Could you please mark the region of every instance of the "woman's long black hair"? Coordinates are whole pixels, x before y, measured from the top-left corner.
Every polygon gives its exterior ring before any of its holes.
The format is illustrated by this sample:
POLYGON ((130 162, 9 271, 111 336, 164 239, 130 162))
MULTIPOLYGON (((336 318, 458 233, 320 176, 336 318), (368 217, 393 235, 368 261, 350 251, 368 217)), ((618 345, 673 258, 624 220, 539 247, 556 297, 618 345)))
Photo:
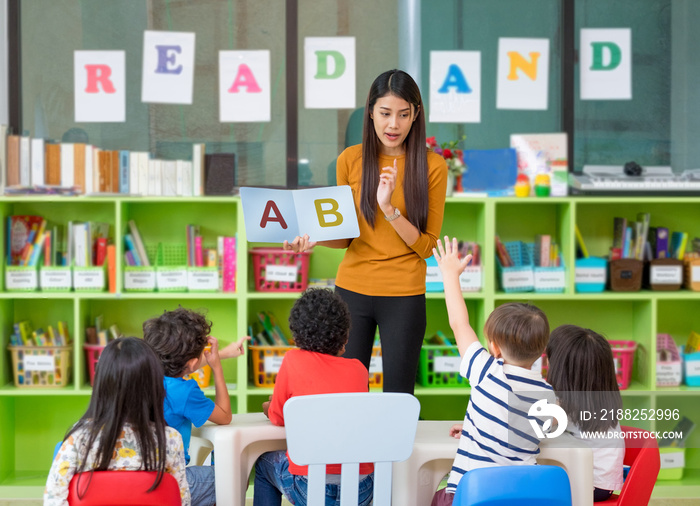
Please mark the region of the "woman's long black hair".
POLYGON ((567 415, 570 421, 574 423, 583 431, 604 431, 615 427, 618 422, 616 418, 617 410, 623 407, 616 376, 614 360, 610 344, 604 337, 590 329, 586 329, 575 325, 562 325, 552 331, 546 349, 549 364, 547 380, 554 389, 560 405, 567 415), (591 414, 590 419, 586 420, 581 417, 582 412, 591 414), (598 412, 596 419, 591 415, 598 412))
MULTIPOLYGON (((166 443, 164 414, 163 410, 165 394, 163 369, 154 351, 143 340, 133 337, 123 337, 110 342, 101 353, 97 367, 92 396, 86 412, 68 432, 64 440, 81 429, 87 432, 86 444, 77 449, 80 453, 77 474, 85 471, 88 453, 97 440, 98 448, 95 460, 95 467, 86 471, 97 471, 107 470, 114 453, 117 441, 126 423, 130 425, 136 435, 144 470, 158 472, 155 480, 149 491, 154 490, 159 484, 165 471, 166 443)), ((77 487, 84 494, 88 487, 77 487)))
POLYGON ((406 101, 412 106, 416 118, 404 142, 406 155, 403 187, 407 219, 422 232, 426 230, 428 215, 428 172, 425 117, 419 88, 410 75, 400 70, 395 69, 383 73, 375 79, 370 88, 365 108, 362 149, 362 175, 360 209, 366 221, 373 227, 378 203, 376 194, 379 183, 379 157, 381 142, 376 133, 373 120, 370 115, 377 100, 391 94, 406 101))

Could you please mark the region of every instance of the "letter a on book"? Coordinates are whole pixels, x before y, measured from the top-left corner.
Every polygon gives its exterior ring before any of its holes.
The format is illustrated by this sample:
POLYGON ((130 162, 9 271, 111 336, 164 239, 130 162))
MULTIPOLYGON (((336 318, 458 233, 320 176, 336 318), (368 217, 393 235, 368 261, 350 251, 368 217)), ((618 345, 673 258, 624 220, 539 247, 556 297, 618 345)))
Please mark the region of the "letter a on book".
POLYGON ((291 241, 297 236, 308 234, 312 241, 352 238, 359 236, 359 227, 351 190, 348 185, 298 190, 278 190, 262 188, 242 187, 240 191, 245 223, 247 239, 251 242, 276 242, 291 241))

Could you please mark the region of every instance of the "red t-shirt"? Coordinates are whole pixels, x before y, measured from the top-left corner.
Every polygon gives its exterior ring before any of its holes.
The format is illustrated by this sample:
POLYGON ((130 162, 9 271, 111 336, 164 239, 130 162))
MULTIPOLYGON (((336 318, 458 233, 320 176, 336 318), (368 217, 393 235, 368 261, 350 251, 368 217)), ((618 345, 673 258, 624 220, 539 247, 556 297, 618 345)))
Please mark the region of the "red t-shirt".
MULTIPOLYGON (((268 414, 271 422, 275 425, 284 426, 283 406, 288 399, 294 396, 335 393, 358 392, 368 392, 369 373, 362 363, 356 359, 349 359, 316 352, 297 349, 286 352, 276 379, 274 390, 268 414)), ((291 474, 298 475, 308 475, 308 467, 294 464, 289 458, 289 469, 291 474)), ((373 464, 364 462, 360 467, 360 474, 370 474, 373 470, 373 464)), ((327 465, 327 474, 341 474, 341 465, 327 465)))

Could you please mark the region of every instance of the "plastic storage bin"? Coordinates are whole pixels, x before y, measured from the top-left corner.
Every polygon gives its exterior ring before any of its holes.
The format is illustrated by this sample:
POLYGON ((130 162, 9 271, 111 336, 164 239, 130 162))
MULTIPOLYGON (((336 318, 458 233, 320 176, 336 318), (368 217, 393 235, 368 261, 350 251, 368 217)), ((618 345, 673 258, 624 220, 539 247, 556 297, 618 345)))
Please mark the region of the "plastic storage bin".
POLYGON ((604 291, 607 282, 608 264, 607 259, 598 257, 589 257, 587 258, 580 258, 575 260, 575 291, 581 293, 595 293, 604 291))
POLYGON ((659 447, 660 457, 660 468, 657 480, 679 480, 683 477, 685 465, 685 448, 669 447, 659 447))
POLYGON ((278 292, 300 292, 305 290, 308 285, 309 260, 310 252, 295 253, 278 248, 254 248, 249 251, 253 259, 253 267, 255 287, 255 291, 278 292))
POLYGON ((503 244, 515 265, 511 267, 503 267, 496 256, 496 265, 501 288, 506 292, 528 292, 534 290, 534 267, 531 255, 526 244, 520 241, 514 241, 503 244))
POLYGON ((97 364, 100 356, 105 347, 104 345, 88 344, 84 344, 83 347, 85 354, 86 358, 87 368, 89 376, 90 385, 93 386, 96 369, 97 364))
POLYGON ((202 389, 207 388, 210 384, 212 371, 210 366, 206 365, 205 366, 186 376, 185 379, 193 379, 197 382, 198 386, 202 389))
POLYGON ((634 259, 619 259, 610 262, 610 286, 612 291, 638 291, 641 289, 642 281, 643 267, 644 263, 640 260, 634 259))
POLYGON ((686 385, 693 386, 700 386, 700 351, 692 353, 683 353, 684 371, 686 385))
POLYGON ((373 346, 372 355, 370 359, 369 376, 369 387, 382 388, 383 386, 383 369, 381 347, 377 346, 373 346))
POLYGON ((31 387, 64 387, 68 385, 70 379, 72 346, 7 346, 11 353, 15 386, 20 388, 31 387))
POLYGON ((533 244, 528 244, 529 252, 533 261, 533 284, 535 292, 554 293, 560 293, 564 291, 566 286, 566 271, 560 254, 559 256, 561 266, 545 267, 538 266, 534 260, 539 257, 539 252, 537 247, 533 244))
POLYGON ((187 248, 185 244, 169 244, 159 243, 157 251, 155 267, 156 283, 156 287, 159 292, 183 292, 187 291, 188 283, 187 260, 187 248))
POLYGON ((30 292, 38 290, 38 271, 37 267, 13 266, 5 266, 5 287, 6 291, 15 291, 30 292))
POLYGON ((637 345, 636 341, 620 340, 608 340, 611 346, 614 359, 618 385, 620 389, 626 389, 630 386, 634 356, 637 345))
POLYGON ((684 260, 684 284, 685 288, 695 291, 700 291, 700 258, 695 258, 689 257, 684 260))
POLYGON ((417 380, 418 384, 425 387, 444 387, 465 386, 469 385, 468 381, 459 374, 459 370, 461 359, 457 346, 429 345, 424 344, 421 349, 419 361, 417 380))
POLYGON ((73 277, 71 267, 67 266, 39 266, 39 282, 41 291, 48 292, 66 292, 71 290, 73 285, 73 277))
POLYGON ((664 258, 662 259, 655 259, 648 263, 647 271, 645 274, 645 283, 650 289, 660 291, 672 291, 679 290, 683 283, 683 261, 672 258, 664 258))
POLYGON ((432 256, 426 259, 426 292, 444 292, 444 287, 442 274, 438 266, 437 260, 432 256))
POLYGON ((285 354, 289 350, 295 348, 291 346, 265 346, 251 345, 249 348, 249 354, 251 358, 252 365, 250 369, 251 373, 251 380, 256 387, 274 387, 275 380, 285 354))
POLYGON ((156 273, 155 262, 153 261, 156 257, 157 251, 157 245, 149 244, 144 246, 151 265, 147 267, 143 266, 124 266, 124 291, 145 292, 151 292, 156 290, 156 273))
POLYGON ((672 337, 668 334, 657 334, 657 341, 656 380, 656 386, 677 386, 681 384, 682 376, 682 363, 678 349, 672 337))

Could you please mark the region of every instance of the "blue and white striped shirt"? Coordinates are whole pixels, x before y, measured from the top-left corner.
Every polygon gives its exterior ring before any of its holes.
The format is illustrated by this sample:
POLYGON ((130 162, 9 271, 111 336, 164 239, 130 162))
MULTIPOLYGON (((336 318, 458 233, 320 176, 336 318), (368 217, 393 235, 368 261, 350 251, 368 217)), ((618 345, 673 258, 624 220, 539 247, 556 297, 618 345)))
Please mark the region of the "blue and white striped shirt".
POLYGON ((536 463, 536 458, 539 453, 539 441, 530 424, 528 414, 529 407, 538 400, 545 398, 554 400, 553 388, 542 378, 539 372, 503 363, 503 359, 495 358, 478 342, 469 346, 461 360, 460 374, 470 381, 471 393, 464 421, 458 449, 448 481, 446 492, 453 493, 465 472, 478 468, 511 465, 531 465, 536 463))

